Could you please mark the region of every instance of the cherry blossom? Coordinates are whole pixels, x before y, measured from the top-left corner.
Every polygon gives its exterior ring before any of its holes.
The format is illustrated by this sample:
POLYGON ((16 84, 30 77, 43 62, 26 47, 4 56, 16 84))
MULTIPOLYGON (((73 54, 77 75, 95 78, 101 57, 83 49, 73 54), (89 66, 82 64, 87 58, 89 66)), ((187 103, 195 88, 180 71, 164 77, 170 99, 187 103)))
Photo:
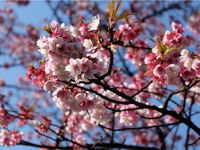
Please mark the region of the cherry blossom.
POLYGON ((14 116, 9 114, 7 111, 2 108, 0 108, 0 126, 1 128, 6 127, 7 127, 9 123, 13 122, 15 118, 14 116))
POLYGON ((26 73, 17 78, 15 83, 11 78, 7 81, 7 76, 0 77, 0 146, 12 146, 19 145, 36 147, 44 150, 51 149, 141 149, 176 149, 180 147, 184 149, 198 149, 200 132, 198 123, 200 98, 200 69, 199 32, 199 16, 198 3, 190 2, 163 2, 127 1, 127 2, 111 0, 108 4, 91 1, 80 2, 76 1, 58 1, 54 2, 46 0, 45 2, 52 12, 48 13, 54 20, 45 19, 36 25, 21 22, 15 7, 29 7, 33 2, 25 1, 5 2, 6 5, 0 8, 0 55, 3 59, 0 65, 3 71, 8 71, 10 76, 15 75, 11 70, 16 67, 16 72, 26 69, 26 73))
POLYGON ((13 146, 19 143, 23 138, 23 133, 21 132, 16 131, 12 130, 14 131, 10 131, 3 129, 1 129, 0 134, 0 145, 11 146, 13 146))

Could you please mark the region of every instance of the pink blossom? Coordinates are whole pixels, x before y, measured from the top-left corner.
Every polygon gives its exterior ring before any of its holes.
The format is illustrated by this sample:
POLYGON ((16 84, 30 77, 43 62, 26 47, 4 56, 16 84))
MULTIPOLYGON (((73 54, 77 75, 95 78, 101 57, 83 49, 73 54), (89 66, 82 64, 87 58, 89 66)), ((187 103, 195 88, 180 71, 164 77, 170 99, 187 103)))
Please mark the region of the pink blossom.
POLYGON ((181 81, 179 80, 179 76, 180 70, 181 70, 179 66, 174 64, 171 64, 166 67, 166 72, 168 76, 168 83, 171 84, 178 84, 178 81, 181 81))
POLYGON ((54 20, 52 21, 51 22, 51 26, 54 30, 55 29, 58 27, 58 22, 54 20))
POLYGON ((144 144, 142 145, 147 145, 148 144, 148 140, 151 138, 154 138, 149 136, 148 137, 147 133, 143 132, 137 132, 136 136, 135 134, 133 140, 135 143, 144 144))
POLYGON ((178 48, 178 49, 183 48, 188 46, 193 42, 193 38, 187 35, 183 35, 184 30, 182 26, 179 24, 172 22, 171 26, 172 26, 173 31, 166 31, 163 38, 163 43, 169 47, 178 48))
POLYGON ((184 30, 181 24, 180 24, 173 22, 171 24, 173 31, 180 33, 184 32, 184 30))
POLYGON ((195 70, 197 77, 200 77, 200 60, 198 59, 194 59, 192 63, 192 66, 191 66, 193 70, 195 70))
POLYGON ((196 34, 200 34, 200 28, 199 30, 200 22, 200 13, 198 12, 197 11, 194 15, 189 17, 188 19, 189 23, 188 27, 192 32, 196 34))
POLYGON ((94 105, 92 101, 93 100, 90 100, 88 96, 84 93, 80 93, 76 95, 75 98, 79 105, 82 110, 87 110, 94 107, 92 106, 94 105))
POLYGON ((6 128, 7 127, 9 123, 13 122, 15 118, 14 116, 9 114, 7 111, 2 108, 0 108, 0 127, 2 127, 6 128))
POLYGON ((91 60, 86 58, 78 59, 73 59, 71 58, 69 62, 69 66, 68 64, 65 68, 66 71, 70 72, 70 76, 71 78, 76 80, 77 81, 88 81, 86 80, 90 79, 94 78, 94 74, 98 72, 96 69, 96 68, 94 64, 91 60))
MULTIPOLYGON (((120 123, 124 123, 123 124, 132 126, 132 125, 136 124, 136 123, 138 119, 138 117, 135 111, 130 111, 132 110, 128 111, 129 110, 125 111, 122 111, 120 114, 120 123)), ((133 108, 131 109, 135 108, 135 105, 131 106, 123 107, 120 109, 130 109, 133 108)))
POLYGON ((56 86, 55 81, 49 80, 46 82, 45 81, 44 87, 43 87, 45 91, 50 91, 51 92, 55 90, 56 88, 56 86))
POLYGON ((129 24, 122 24, 124 25, 120 25, 119 28, 119 33, 117 34, 122 34, 122 40, 133 40, 138 36, 140 31, 139 27, 135 27, 137 26, 133 27, 129 26, 129 24))
POLYGON ((53 101, 55 101, 57 106, 62 110, 65 110, 69 108, 69 104, 68 99, 70 95, 70 91, 64 87, 59 87, 52 93, 53 101))
POLYGON ((89 116, 85 116, 81 123, 81 128, 85 131, 90 130, 95 127, 95 124, 91 123, 90 121, 90 117, 89 116))
MULTIPOLYGON (((150 84, 148 88, 149 92, 156 93, 164 94, 163 86, 164 85, 156 82, 152 82, 154 83, 150 84)), ((158 99, 162 98, 158 95, 151 94, 152 96, 158 99)))
POLYGON ((194 71, 192 70, 188 70, 184 68, 184 69, 181 70, 181 72, 180 76, 186 81, 193 79, 195 76, 194 71))
POLYGON ((93 109, 90 111, 91 121, 92 123, 99 124, 103 124, 101 125, 108 123, 111 118, 110 117, 109 112, 102 104, 99 104, 95 105, 93 109))
POLYGON ((162 65, 159 64, 157 65, 156 66, 153 70, 153 74, 158 77, 162 77, 166 74, 166 70, 165 69, 162 65))
POLYGON ((22 132, 14 131, 9 131, 5 129, 1 129, 0 134, 0 145, 9 146, 13 146, 17 144, 22 140, 23 140, 23 134, 22 132))
POLYGON ((45 116, 41 116, 42 120, 40 121, 33 120, 32 123, 35 127, 40 133, 44 133, 48 132, 50 125, 51 121, 46 117, 45 116))

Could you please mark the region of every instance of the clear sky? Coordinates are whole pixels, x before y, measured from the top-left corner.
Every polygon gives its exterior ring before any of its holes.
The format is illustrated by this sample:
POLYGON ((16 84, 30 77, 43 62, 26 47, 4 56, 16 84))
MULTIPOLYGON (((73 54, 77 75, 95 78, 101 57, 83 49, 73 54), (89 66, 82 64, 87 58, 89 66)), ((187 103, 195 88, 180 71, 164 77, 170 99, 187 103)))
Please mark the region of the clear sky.
MULTIPOLYGON (((27 24, 33 24, 38 27, 40 28, 43 26, 41 20, 42 18, 53 19, 52 16, 51 12, 47 4, 42 0, 34 0, 32 1, 31 1, 30 5, 23 7, 25 6, 21 6, 13 5, 12 6, 17 14, 18 18, 17 18, 19 22, 23 22, 27 24)), ((10 70, 0 69, 0 76, 1 80, 2 78, 6 80, 8 83, 12 83, 13 84, 17 82, 17 77, 20 76, 24 76, 25 74, 25 70, 24 70, 19 67, 14 67, 14 68, 10 70), (13 77, 13 74, 15 74, 16 78, 13 77)), ((10 147, 4 147, 0 146, 0 150, 22 150, 27 149, 32 150, 36 150, 39 148, 27 147, 20 146, 10 147)), ((0 0, 0 8, 3 8, 5 4, 5 2, 4 0, 0 0)), ((3 58, 3 61, 10 59, 8 58, 3 58)), ((2 58, 0 58, 0 64, 2 64, 2 58)))

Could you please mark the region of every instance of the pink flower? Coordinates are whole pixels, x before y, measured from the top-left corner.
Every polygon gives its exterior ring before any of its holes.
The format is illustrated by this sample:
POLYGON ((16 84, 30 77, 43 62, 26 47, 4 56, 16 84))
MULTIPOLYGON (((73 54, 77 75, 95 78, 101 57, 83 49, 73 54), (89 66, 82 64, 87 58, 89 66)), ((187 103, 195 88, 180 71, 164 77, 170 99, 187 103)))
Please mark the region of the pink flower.
POLYGON ((81 59, 72 59, 72 57, 69 61, 69 66, 68 64, 65 68, 66 71, 70 72, 70 75, 74 77, 77 77, 78 79, 78 77, 81 73, 81 64, 80 66, 81 62, 81 59))
POLYGON ((90 79, 94 78, 94 74, 98 72, 98 71, 94 62, 92 62, 96 60, 91 60, 92 58, 89 59, 84 57, 85 58, 79 59, 72 59, 72 57, 69 61, 69 64, 65 67, 65 71, 69 72, 72 79, 75 79, 77 81, 88 81, 86 80, 90 79))
POLYGON ((57 89, 52 93, 53 101, 56 102, 57 107, 64 111, 68 109, 69 109, 69 100, 68 100, 71 94, 70 90, 69 90, 63 86, 59 87, 57 87, 57 89))
POLYGON ((0 145, 7 146, 13 146, 17 144, 22 140, 23 140, 23 134, 22 132, 14 131, 9 131, 5 129, 2 129, 0 132, 0 145))
MULTIPOLYGON (((163 86, 164 88, 163 84, 160 84, 156 82, 152 82, 154 83, 150 84, 148 88, 149 92, 155 93, 156 92, 162 94, 164 94, 163 86)), ((158 99, 161 98, 161 97, 157 95, 151 94, 152 96, 158 99)))
POLYGON ((173 31, 166 31, 163 38, 163 43, 169 47, 179 48, 177 49, 183 48, 188 46, 193 42, 193 38, 192 37, 187 35, 185 37, 183 34, 184 30, 182 26, 179 24, 172 22, 171 26, 172 26, 173 31))
POLYGON ((122 40, 133 40, 138 36, 140 31, 139 27, 132 27, 128 25, 130 24, 122 24, 124 25, 120 25, 119 28, 119 33, 117 34, 122 34, 122 40))
POLYGON ((180 69, 180 67, 179 66, 174 64, 171 64, 166 67, 166 71, 168 75, 169 76, 174 75, 172 76, 176 76, 175 77, 179 75, 180 69))
POLYGON ((58 27, 58 22, 54 20, 52 21, 51 22, 51 26, 54 30, 55 29, 58 27))
POLYGON ((192 16, 188 18, 189 24, 188 28, 194 33, 196 34, 200 34, 200 27, 199 29, 200 23, 200 13, 198 12, 196 12, 195 15, 192 16))
POLYGON ((168 83, 171 84, 179 84, 177 83, 181 80, 179 80, 179 76, 180 70, 181 70, 179 66, 174 64, 171 64, 166 67, 166 72, 168 76, 168 83))
POLYGON ((92 123, 99 124, 105 124, 109 122, 111 118, 110 117, 109 112, 102 104, 98 104, 96 105, 95 105, 93 109, 90 111, 91 121, 92 123))
POLYGON ((45 83, 43 87, 44 90, 46 91, 50 91, 51 92, 55 90, 56 88, 56 86, 55 81, 49 80, 46 82, 45 83))
POLYGON ((180 24, 173 22, 171 24, 173 31, 180 33, 184 32, 184 29, 181 24, 180 24))
POLYGON ((151 139, 151 140, 156 137, 149 136, 147 133, 139 131, 140 132, 137 132, 134 136, 133 141, 136 143, 144 145, 147 145, 149 140, 151 139))
POLYGON ((195 74, 193 70, 191 70, 183 69, 181 72, 180 76, 186 81, 193 79, 195 76, 195 74))
POLYGON ((35 127, 40 133, 44 133, 48 132, 50 125, 51 121, 46 117, 42 117, 42 121, 39 121, 33 120, 32 123, 35 127))
POLYGON ((158 77, 162 77, 166 74, 166 70, 165 69, 162 65, 158 64, 158 66, 157 64, 153 70, 153 74, 158 77))
MULTIPOLYGON (((122 123, 126 125, 130 125, 131 126, 137 122, 138 118, 138 117, 135 111, 122 111, 120 114, 120 123, 122 123)), ((122 109, 130 109, 133 108, 131 109, 135 108, 135 105, 131 106, 122 107, 122 109)))
POLYGON ((193 69, 194 69, 198 77, 200 77, 200 60, 199 59, 195 59, 194 61, 193 59, 192 68, 193 69))
POLYGON ((45 67, 43 63, 39 68, 34 68, 36 67, 30 66, 28 68, 28 73, 26 75, 26 79, 28 80, 32 80, 32 83, 36 86, 40 88, 44 86, 44 84, 47 80, 45 70, 44 72, 45 67))
POLYGON ((2 108, 0 108, 0 127, 5 127, 5 129, 8 125, 10 123, 14 121, 15 117, 11 115, 5 110, 2 108))

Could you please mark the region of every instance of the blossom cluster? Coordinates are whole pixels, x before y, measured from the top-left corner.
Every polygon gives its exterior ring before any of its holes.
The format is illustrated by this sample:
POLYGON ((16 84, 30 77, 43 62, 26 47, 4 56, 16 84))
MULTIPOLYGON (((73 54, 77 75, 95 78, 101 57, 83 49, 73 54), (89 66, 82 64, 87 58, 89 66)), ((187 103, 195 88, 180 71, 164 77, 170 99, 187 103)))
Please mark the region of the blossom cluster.
MULTIPOLYGON (((52 21, 50 26, 47 26, 45 30, 50 34, 50 37, 43 37, 38 40, 37 44, 39 48, 39 52, 43 55, 45 59, 39 68, 30 68, 27 77, 30 79, 34 77, 33 83, 43 88, 47 91, 51 92, 53 100, 59 108, 65 112, 72 110, 74 115, 84 115, 88 120, 83 121, 84 129, 87 125, 92 126, 95 124, 105 124, 110 121, 110 112, 106 109, 104 100, 98 96, 91 95, 90 93, 83 93, 83 91, 78 88, 70 88, 72 87, 56 82, 60 80, 68 82, 72 81, 78 83, 84 81, 88 81, 95 78, 95 75, 100 75, 106 72, 108 69, 109 58, 106 52, 103 48, 98 46, 98 42, 93 37, 98 31, 99 16, 95 16, 89 24, 81 23, 79 27, 67 26, 63 24, 59 25, 56 21, 52 21), (89 112, 89 117, 85 112, 89 112)), ((179 54, 180 45, 184 47, 188 46, 192 42, 192 38, 183 34, 184 30, 180 24, 172 22, 172 31, 166 31, 161 42, 156 44, 151 53, 150 53, 143 57, 144 54, 142 48, 136 53, 130 49, 126 53, 125 57, 137 65, 144 71, 145 69, 144 64, 148 70, 147 74, 143 77, 139 74, 133 78, 133 83, 126 82, 127 78, 117 72, 110 75, 109 85, 121 87, 122 84, 126 89, 120 88, 120 90, 128 95, 131 95, 139 89, 143 87, 146 83, 143 79, 137 80, 141 78, 150 77, 155 81, 147 88, 151 92, 158 92, 163 93, 162 87, 173 84, 177 85, 181 85, 181 78, 186 81, 190 81, 195 78, 194 72, 198 73, 198 66, 199 62, 195 55, 190 53, 185 49, 179 54)), ((148 43, 143 40, 135 38, 139 35, 139 29, 133 28, 126 25, 121 25, 118 31, 122 34, 122 38, 130 40, 130 39, 135 39, 135 43, 137 47, 149 47, 148 43), (130 30, 135 30, 135 35, 130 35, 128 34, 130 30)), ((133 125, 138 121, 138 117, 137 113, 141 113, 141 111, 121 111, 123 112, 115 114, 120 118, 120 124, 133 125)), ((114 93, 104 90, 101 87, 95 86, 93 88, 103 95, 108 97, 117 101, 125 101, 114 93)), ((143 92, 142 92, 135 97, 137 101, 147 103, 148 99, 153 95, 143 92)), ((44 132, 45 124, 38 122, 33 122, 37 129, 41 129, 41 132, 44 132)), ((134 108, 137 106, 119 106, 119 110, 134 108)), ((142 114, 147 116, 151 113, 143 110, 142 114)), ((147 124, 157 124, 153 120, 147 124)), ((71 121, 77 122, 76 118, 71 121)), ((156 112, 154 116, 158 115, 156 112)))
MULTIPOLYGON (((87 82, 100 76, 106 73, 108 69, 109 63, 109 57, 108 51, 98 44, 98 40, 96 39, 96 35, 98 32, 98 27, 100 23, 100 18, 98 16, 93 17, 89 23, 81 22, 78 27, 72 26, 67 26, 64 24, 59 25, 56 21, 52 21, 50 25, 45 27, 45 31, 49 33, 50 37, 41 37, 37 42, 38 50, 44 57, 39 68, 29 66, 28 71, 26 78, 33 81, 31 82, 38 87, 42 87, 45 90, 51 93, 52 99, 61 110, 65 112, 72 110, 74 115, 78 114, 86 117, 89 119, 84 119, 82 125, 84 129, 88 126, 92 126, 99 123, 104 124, 109 121, 109 112, 103 104, 104 100, 101 101, 99 97, 84 92, 77 88, 71 88, 71 87, 58 82, 59 81, 70 82, 72 81, 76 83, 83 82, 87 82), (87 112, 91 113, 88 117, 87 112)), ((49 124, 44 122, 32 121, 33 125, 40 131, 43 133, 47 131, 49 124)), ((76 120, 72 119, 71 123, 76 120)))
POLYGON ((101 75, 104 71, 108 60, 103 59, 103 54, 101 50, 96 50, 96 47, 93 46, 93 41, 96 42, 92 35, 96 31, 99 24, 99 17, 95 16, 88 25, 82 23, 79 28, 72 26, 66 26, 64 23, 60 25, 55 21, 52 21, 50 26, 45 27, 47 31, 50 35, 50 37, 42 37, 36 42, 39 48, 39 52, 44 56, 45 60, 45 66, 44 70, 46 74, 54 76, 61 80, 65 80, 85 81, 95 78, 94 74, 95 75, 101 75))
POLYGON ((132 41, 136 39, 139 35, 140 31, 140 28, 137 26, 133 26, 133 27, 128 24, 123 24, 119 26, 119 30, 116 34, 116 36, 122 35, 121 36, 121 40, 127 43, 128 41, 132 41))
POLYGON ((43 120, 39 121, 33 120, 32 123, 35 127, 40 133, 46 133, 48 130, 50 126, 51 121, 46 117, 45 116, 41 116, 41 119, 43 120))
POLYGON ((200 28, 199 30, 200 20, 200 13, 198 12, 196 12, 195 15, 189 17, 188 20, 189 24, 188 27, 192 32, 196 34, 200 34, 200 28))
MULTIPOLYGON (((8 130, 8 125, 14 121, 16 117, 14 115, 10 114, 9 113, 9 112, 2 107, 0 107, 0 145, 3 146, 12 146, 18 144, 22 139, 23 141, 23 133, 15 130, 8 130)), ((4 100, 4 96, 2 95, 0 95, 0 100, 1 98, 0 103, 2 104, 4 100)))
MULTIPOLYGON (((175 118, 166 115, 164 121, 158 117, 162 115, 157 111, 149 109, 139 109, 137 105, 131 104, 125 105, 121 103, 128 101, 110 90, 106 90, 106 88, 99 85, 92 81, 102 81, 97 79, 106 73, 111 68, 111 73, 103 80, 112 88, 128 96, 132 96, 135 101, 147 105, 152 104, 149 100, 153 96, 159 99, 165 94, 164 88, 170 85, 175 85, 179 87, 183 86, 183 81, 187 84, 191 83, 196 77, 200 77, 200 60, 197 54, 191 53, 188 50, 184 49, 192 43, 194 39, 189 36, 184 34, 184 29, 181 24, 172 22, 172 31, 166 31, 157 41, 151 51, 146 52, 144 49, 150 50, 148 42, 144 39, 139 39, 140 28, 126 24, 120 25, 118 29, 113 36, 114 40, 128 44, 134 43, 136 48, 129 48, 125 53, 125 58, 129 60, 138 67, 137 69, 141 71, 130 78, 121 72, 114 66, 109 67, 111 57, 107 50, 102 44, 107 44, 111 47, 110 41, 104 41, 104 39, 99 40, 101 34, 99 29, 100 21, 99 16, 96 16, 88 23, 81 22, 78 27, 72 26, 67 26, 64 24, 59 25, 56 21, 52 21, 50 25, 44 27, 45 31, 49 34, 49 37, 41 37, 37 42, 38 50, 43 56, 45 60, 41 60, 41 65, 37 68, 29 66, 27 75, 27 79, 31 80, 38 87, 42 88, 51 94, 52 100, 63 113, 63 117, 66 122, 65 132, 68 135, 75 133, 74 139, 84 144, 87 140, 82 136, 84 131, 95 128, 96 124, 109 127, 112 121, 112 116, 115 117, 116 123, 118 127, 129 126, 133 126, 141 123, 145 125, 152 126, 164 123, 172 123, 177 122, 175 118), (148 92, 143 91, 139 92, 150 80, 152 80, 145 90, 148 92), (113 116, 112 108, 118 110, 113 116), (120 103, 115 105, 112 101, 118 103, 120 103), (159 119, 150 119, 156 117, 159 119), (108 101, 102 97, 109 99, 108 101), (105 43, 100 43, 101 40, 105 43), (93 94, 91 91, 95 91, 93 94)), ((51 125, 51 121, 45 117, 40 121, 33 120, 32 123, 40 133, 47 133, 51 125)), ((132 140, 138 143, 147 144, 146 136, 149 135, 138 132, 136 137, 132 140)))
MULTIPOLYGON (((153 53, 148 53, 144 58, 143 55, 140 51, 136 53, 134 50, 128 50, 126 54, 126 58, 130 60, 130 61, 138 66, 140 66, 144 69, 147 70, 147 76, 152 77, 155 82, 157 82, 148 87, 153 89, 152 87, 154 84, 154 89, 163 89, 161 88, 163 85, 181 85, 181 78, 186 81, 190 81, 194 79, 195 77, 199 77, 199 70, 198 66, 199 64, 199 60, 198 55, 193 53, 189 53, 189 51, 185 49, 184 48, 188 46, 193 42, 193 38, 187 35, 185 37, 184 33, 183 35, 184 29, 180 24, 174 22, 173 21, 171 25, 172 27, 172 31, 166 31, 161 41, 160 41, 153 47, 152 52, 153 53), (146 64, 145 68, 144 64, 146 64), (158 88, 155 87, 158 86, 158 88)), ((140 46, 147 47, 149 46, 143 42, 140 46)))
POLYGON ((14 2, 6 1, 5 9, 0 7, 0 50, 0 55, 14 58, 3 62, 0 66, 5 69, 13 67, 26 67, 28 71, 25 78, 19 77, 17 83, 0 79, 0 91, 7 93, 7 99, 17 98, 17 105, 15 100, 4 101, 4 96, 0 95, 0 145, 5 146, 26 145, 39 147, 43 150, 52 149, 105 149, 107 146, 114 149, 140 147, 144 149, 168 149, 176 146, 175 140, 181 139, 187 147, 199 144, 197 134, 199 134, 198 125, 193 116, 199 115, 197 110, 200 99, 200 60, 199 53, 192 52, 199 48, 197 35, 193 36, 181 24, 184 20, 188 22, 187 28, 195 34, 199 34, 200 14, 196 8, 192 9, 194 2, 180 3, 166 3, 164 8, 160 2, 153 2, 149 3, 133 1, 128 3, 130 7, 122 6, 122 1, 111 0, 107 9, 102 9, 104 5, 87 0, 83 2, 73 1, 69 2, 60 1, 56 2, 46 1, 56 18, 61 22, 64 16, 67 16, 72 25, 61 24, 54 20, 48 25, 43 27, 45 33, 41 32, 36 26, 22 23, 12 5, 24 6, 30 4, 30 0, 17 0, 14 2), (170 129, 184 123, 188 128, 186 140, 179 135, 186 134, 170 129), (175 17, 175 12, 168 15, 162 15, 171 10, 188 10, 183 16, 175 17), (173 21, 169 30, 166 21, 173 21), (162 19, 156 17, 157 15, 169 19, 162 19), (27 80, 32 82, 37 88, 33 87, 27 80), (95 16, 88 20, 93 14, 100 14, 95 16), (169 139, 173 140, 162 139, 163 135, 169 139), (24 136, 20 130, 27 132, 24 136), (190 16, 193 11, 194 15, 190 16))
POLYGON ((16 131, 12 130, 14 131, 9 131, 5 129, 1 129, 0 134, 0 145, 3 146, 1 145, 9 146, 13 146, 19 143, 23 138, 23 133, 21 132, 16 131))
POLYGON ((7 127, 9 123, 14 122, 12 121, 16 118, 14 116, 10 115, 7 111, 2 108, 0 108, 0 127, 3 128, 3 127, 6 128, 7 127))
POLYGON ((193 41, 192 37, 187 35, 183 35, 184 30, 181 24, 176 23, 174 22, 171 23, 172 31, 166 31, 164 35, 163 40, 162 40, 165 45, 169 47, 183 48, 189 46, 192 42, 193 41))
MULTIPOLYGON (((184 49, 183 49, 180 54, 180 57, 174 57, 172 63, 167 62, 169 60, 164 60, 166 61, 165 63, 161 63, 163 61, 155 58, 151 63, 148 63, 148 65, 152 65, 152 73, 154 81, 159 82, 166 85, 175 85, 180 86, 182 85, 181 80, 182 79, 187 82, 191 82, 195 77, 199 77, 199 69, 200 61, 197 55, 192 53, 189 53, 188 50, 184 49), (160 60, 160 63, 157 63, 159 62, 160 60)), ((170 52, 173 53, 177 53, 175 52, 170 52)))

